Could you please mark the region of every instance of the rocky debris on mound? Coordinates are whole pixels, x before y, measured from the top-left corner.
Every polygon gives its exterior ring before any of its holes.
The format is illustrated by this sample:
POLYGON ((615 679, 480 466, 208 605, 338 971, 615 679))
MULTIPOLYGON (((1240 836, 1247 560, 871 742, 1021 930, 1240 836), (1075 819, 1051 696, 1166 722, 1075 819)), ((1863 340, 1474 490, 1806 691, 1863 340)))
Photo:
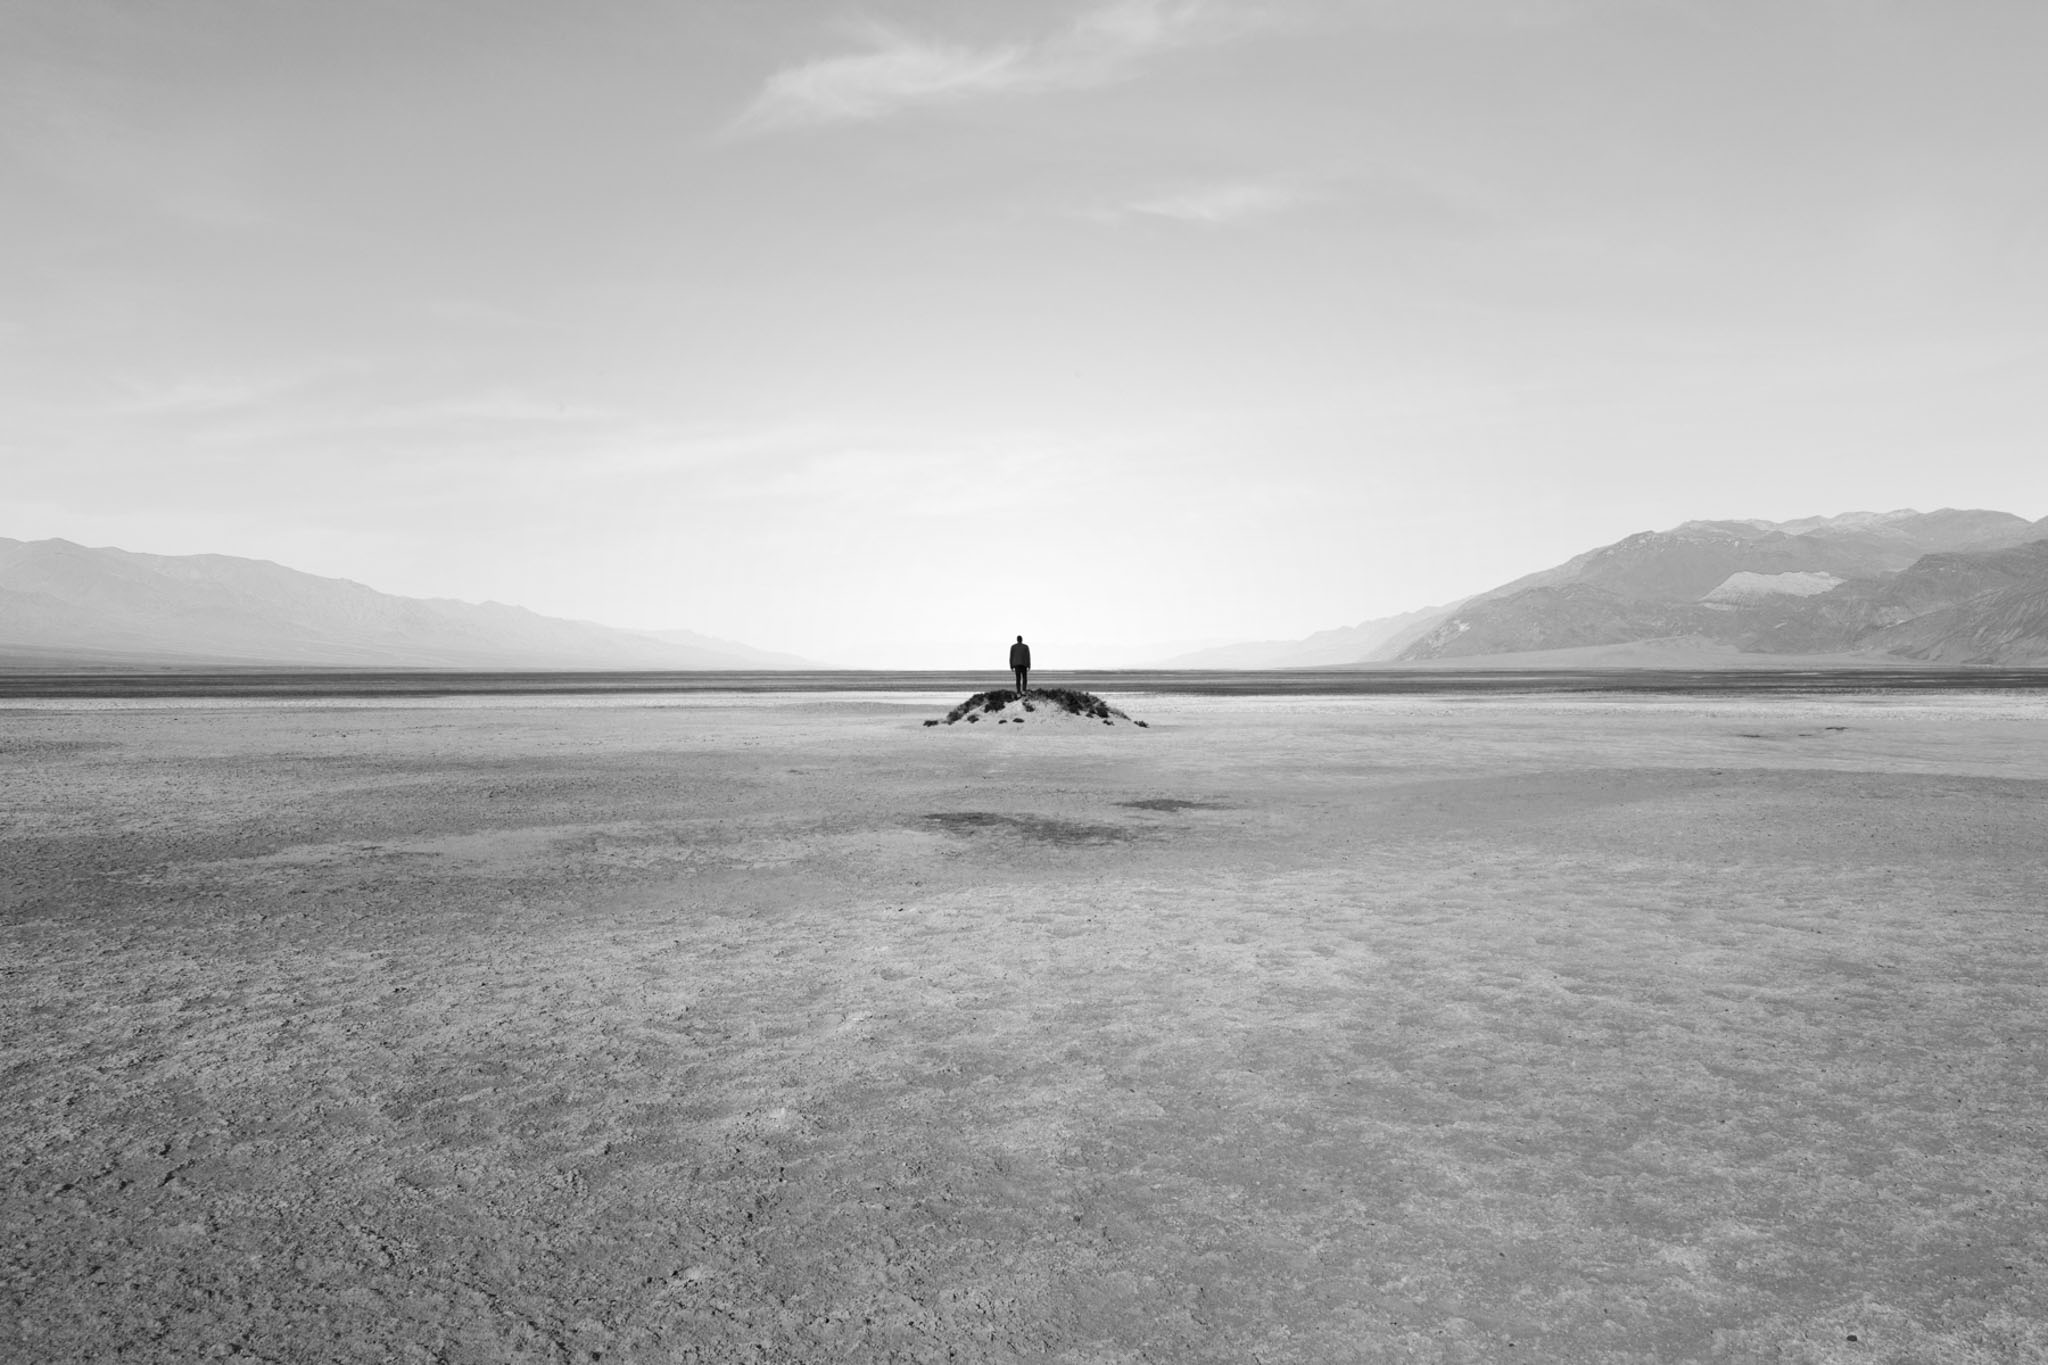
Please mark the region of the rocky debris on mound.
POLYGON ((972 695, 940 720, 925 720, 925 727, 979 722, 992 717, 999 724, 1024 724, 1033 719, 1063 719, 1071 717, 1113 725, 1120 720, 1148 729, 1147 722, 1132 719, 1127 713, 1091 693, 1065 688, 1028 689, 1022 694, 1010 689, 999 689, 972 695), (997 715, 1013 707, 1018 709, 1006 715, 997 715))

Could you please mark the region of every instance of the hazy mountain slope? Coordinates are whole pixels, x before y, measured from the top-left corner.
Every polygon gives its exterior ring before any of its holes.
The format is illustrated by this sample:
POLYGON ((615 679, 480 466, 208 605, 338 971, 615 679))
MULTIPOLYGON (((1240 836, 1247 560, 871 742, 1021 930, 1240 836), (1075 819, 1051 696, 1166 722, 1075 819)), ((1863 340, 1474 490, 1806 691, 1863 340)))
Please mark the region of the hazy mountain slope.
POLYGON ((1682 639, 1706 653, 1835 654, 1854 649, 1861 638, 1969 596, 1957 574, 1973 571, 1936 559, 1925 572, 1880 595, 1878 586, 1932 555, 1985 553, 2048 538, 2048 517, 2033 523, 2010 513, 1982 509, 1898 510, 1807 517, 1778 523, 1760 519, 1700 520, 1624 538, 1446 607, 1428 608, 1291 640, 1235 643, 1177 655, 1160 666, 1184 668, 1287 668, 1592 649, 1682 639))
POLYGON ((1636 534, 1471 599, 1400 655, 1411 661, 1581 648, 1688 636, 1749 653, 1821 653, 1851 649, 1917 651, 1912 657, 2030 661, 2024 590, 2042 572, 2039 557, 2026 543, 2040 538, 2040 525, 2001 511, 1943 509, 1937 512, 1858 513, 1777 524, 1759 521, 1689 522, 1668 531, 1636 534), (1996 622, 1981 620, 1966 603, 1992 591, 2019 593, 2000 604, 1996 622), (1886 633, 1937 610, 1955 613, 1916 632, 1886 633))
POLYGON ((397 597, 351 581, 302 573, 273 563, 220 555, 158 556, 51 540, 28 542, 0 539, 0 645, 45 654, 67 650, 125 656, 342 666, 693 668, 759 668, 758 651, 733 651, 680 643, 585 622, 555 619, 505 604, 397 597))
POLYGON ((1910 520, 1924 515, 1913 509, 1899 509, 1882 513, 1862 511, 1826 516, 1813 516, 1774 523, 1762 520, 1751 519, 1741 523, 1764 529, 1773 529, 1790 534, 1802 534, 1819 530, 1851 531, 1882 526, 1890 523, 1910 520))
POLYGON ((1865 646, 1899 656, 1947 663, 2048 663, 2048 581, 1991 591, 1954 606, 1941 608, 1867 636, 1865 646))
POLYGON ((1400 658, 1408 648, 1450 617, 1463 603, 1453 603, 1446 606, 1429 608, 1415 615, 1414 620, 1386 638, 1365 658, 1353 662, 1385 662, 1400 658))
POLYGON ((1837 517, 1804 533, 1803 537, 1830 543, 1838 552, 1860 556, 1875 574, 1902 570, 1929 553, 1990 551, 2039 539, 2044 533, 2024 519, 2008 513, 1977 510, 1942 509, 1931 513, 1894 513, 1861 525, 1837 517))
POLYGON ((1872 592, 1882 610, 1898 621, 1965 602, 1983 594, 2048 584, 2048 541, 2037 541, 2008 548, 1971 553, 1944 553, 1924 555, 1905 571, 1884 581, 1872 592))
POLYGON ((1979 553, 1927 555, 1903 573, 1870 588, 1869 626, 1858 637, 1859 646, 1909 657, 1946 662, 2024 662, 2048 659, 2048 539, 2021 546, 1979 553))
POLYGON ((1902 570, 1927 552, 2001 548, 2041 537, 2035 525, 2016 515, 1996 511, 1944 509, 1928 514, 1904 509, 1888 513, 1852 513, 1777 523, 1759 520, 1689 521, 1667 531, 1639 533, 1477 595, 1466 605, 1502 598, 1529 588, 1571 582, 1591 583, 1625 597, 1697 601, 1733 573, 1827 572, 1848 580, 1902 570))
POLYGON ((632 632, 669 644, 721 654, 745 660, 747 666, 763 669, 816 669, 824 666, 815 661, 790 654, 758 649, 748 645, 679 628, 632 632))
POLYGON ((1401 659, 1416 660, 1555 650, 1682 636, 1718 637, 1711 609, 1699 605, 1627 598, 1591 584, 1569 582, 1526 588, 1507 597, 1467 605, 1430 630, 1401 654, 1401 659))
POLYGON ((1180 655, 1161 661, 1158 667, 1198 669, 1262 669, 1328 666, 1390 658, 1413 638, 1453 610, 1454 606, 1429 607, 1389 617, 1365 621, 1353 626, 1322 631, 1298 640, 1248 642, 1214 647, 1180 655))
POLYGON ((1992 550, 2037 538, 2035 525, 2011 513, 1980 509, 1940 509, 1930 513, 1897 512, 1867 524, 1848 524, 1838 517, 1810 532, 1816 536, 1902 543, 1923 552, 1992 550))
MULTIPOLYGON (((1991 551, 1929 554, 1899 573, 1846 583, 1825 594, 1810 598, 1752 602, 1725 620, 1721 637, 1749 652, 1798 653, 1856 650, 1888 652, 1893 644, 1916 640, 1923 651, 1910 657, 1953 657, 1947 654, 1926 654, 1935 642, 1933 614, 1960 610, 1964 614, 1946 617, 1962 629, 1969 629, 1968 604, 1989 594, 2048 585, 2048 541, 1991 551), (1915 621, 1924 622, 1918 634, 1893 636, 1887 632, 1915 621)), ((1984 647, 1970 646, 1969 655, 1974 659, 1984 647)), ((2026 662, 2016 655, 2005 662, 2026 662)))
MULTIPOLYGON (((1736 572, 1764 573, 1823 572, 1846 578, 1881 570, 1865 554, 1817 537, 1788 535, 1774 530, 1757 532, 1723 523, 1690 522, 1668 531, 1640 533, 1574 558, 1558 568, 1507 587, 1516 591, 1571 584, 1596 588, 1623 599, 1670 602, 1697 601, 1736 572)), ((1482 595, 1482 601, 1512 595, 1504 589, 1482 595)))

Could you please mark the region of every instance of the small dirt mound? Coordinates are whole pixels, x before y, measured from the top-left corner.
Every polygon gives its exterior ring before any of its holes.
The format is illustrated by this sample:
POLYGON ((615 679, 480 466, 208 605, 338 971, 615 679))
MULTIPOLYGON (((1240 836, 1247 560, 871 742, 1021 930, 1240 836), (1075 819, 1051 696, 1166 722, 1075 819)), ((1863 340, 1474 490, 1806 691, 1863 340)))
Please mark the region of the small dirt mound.
POLYGON ((939 720, 925 720, 925 727, 981 722, 990 718, 1001 724, 1047 721, 1070 723, 1076 720, 1113 726, 1120 721, 1148 729, 1146 722, 1132 719, 1127 713, 1091 693, 1065 688, 1030 689, 1021 694, 1009 688, 974 694, 939 720))

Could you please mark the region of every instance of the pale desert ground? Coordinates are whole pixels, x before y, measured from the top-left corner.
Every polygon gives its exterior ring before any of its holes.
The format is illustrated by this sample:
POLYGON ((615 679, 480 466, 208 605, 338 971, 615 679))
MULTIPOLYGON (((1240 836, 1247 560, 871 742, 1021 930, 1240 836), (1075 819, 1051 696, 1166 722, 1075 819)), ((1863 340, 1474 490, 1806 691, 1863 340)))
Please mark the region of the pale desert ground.
POLYGON ((1152 726, 921 726, 959 695, 0 707, 0 1153, 0 1344, 8 1361, 1671 1361, 1996 1363, 2048 1359, 2048 695, 1937 697, 1111 698, 1152 726))

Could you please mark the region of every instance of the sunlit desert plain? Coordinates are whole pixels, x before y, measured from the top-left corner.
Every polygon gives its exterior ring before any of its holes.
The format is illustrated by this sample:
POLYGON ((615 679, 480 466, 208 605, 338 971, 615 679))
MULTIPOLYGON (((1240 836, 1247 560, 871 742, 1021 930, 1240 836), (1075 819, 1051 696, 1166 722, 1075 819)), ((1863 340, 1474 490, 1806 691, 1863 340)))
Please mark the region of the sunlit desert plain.
POLYGON ((2048 693, 1930 695, 1226 697, 1113 695, 1135 725, 926 726, 957 694, 14 704, 0 708, 1 1355, 12 1361, 1554 1361, 2015 1362, 2048 1354, 2048 693))

